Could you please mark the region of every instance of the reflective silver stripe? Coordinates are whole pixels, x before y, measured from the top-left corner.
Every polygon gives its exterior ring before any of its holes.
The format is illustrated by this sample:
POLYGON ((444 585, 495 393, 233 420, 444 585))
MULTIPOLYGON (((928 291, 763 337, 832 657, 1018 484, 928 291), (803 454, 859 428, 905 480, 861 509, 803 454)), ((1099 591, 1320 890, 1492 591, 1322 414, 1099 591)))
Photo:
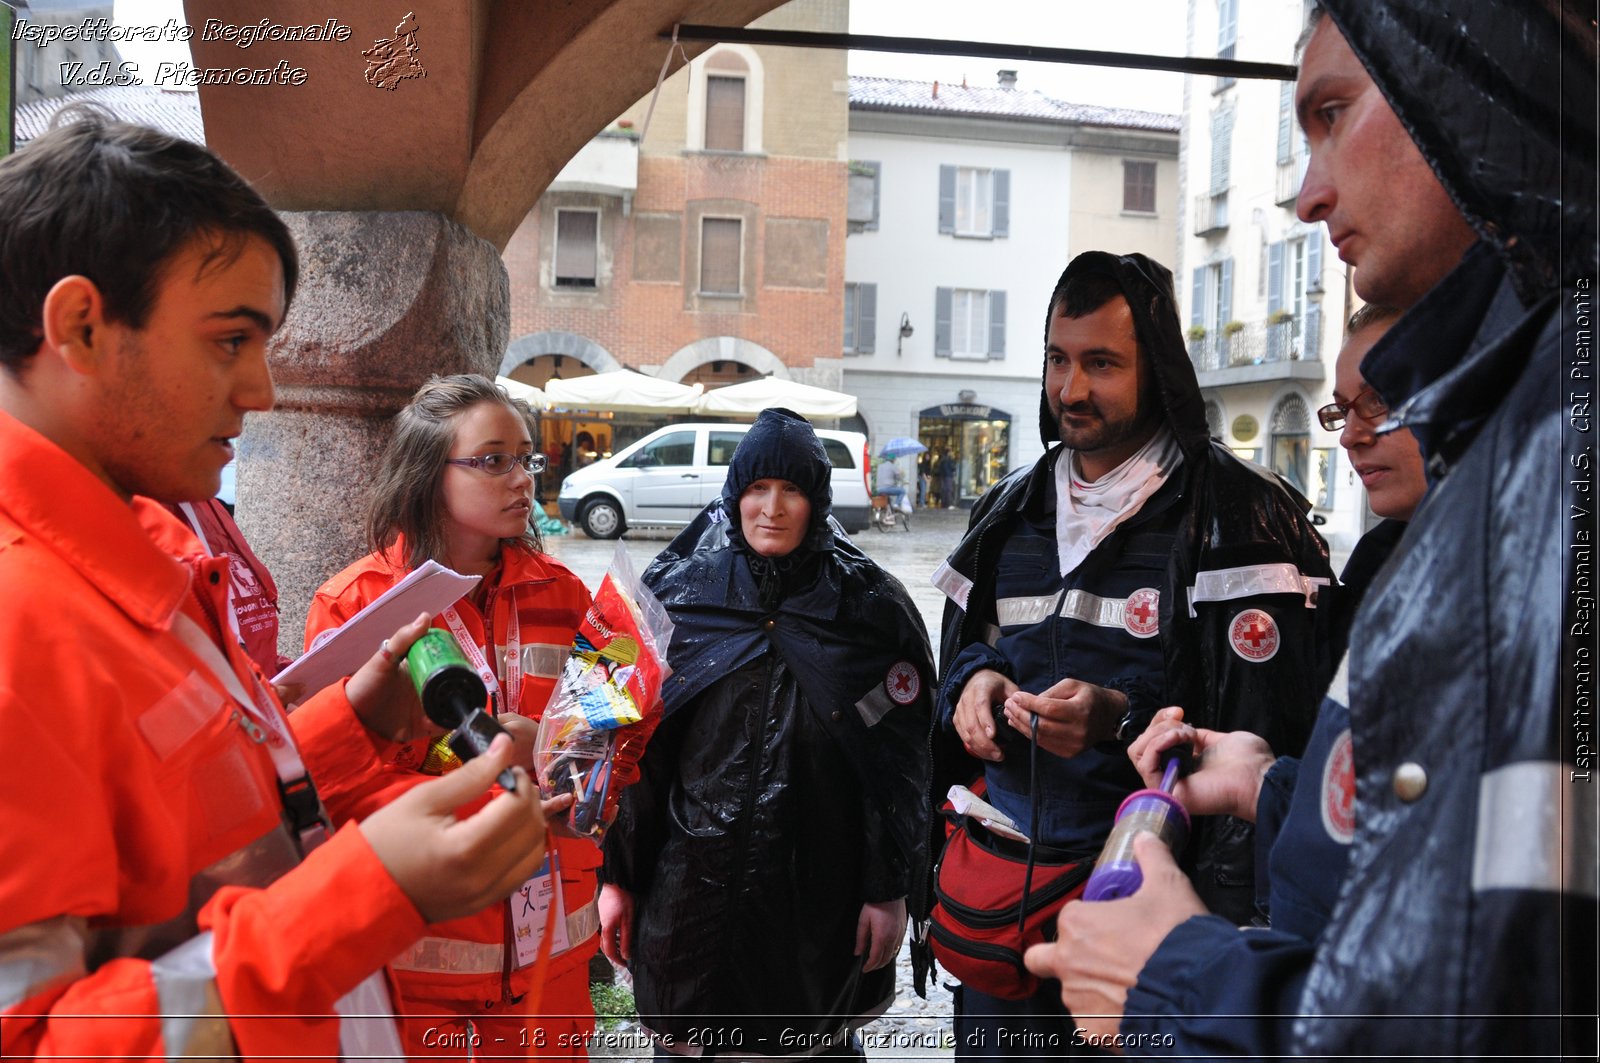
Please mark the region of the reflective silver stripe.
POLYGON ((168 1060, 231 1059, 237 1054, 215 982, 215 968, 212 956, 213 934, 206 931, 151 962, 151 972, 161 1012, 161 1030, 168 1060))
POLYGON ((1039 623, 1056 612, 1057 602, 1061 602, 1058 615, 1102 627, 1125 629, 1126 599, 1104 598, 1082 590, 1071 590, 1063 596, 1058 593, 1000 599, 996 603, 997 620, 1002 627, 1025 625, 1039 623))
POLYGON ((1050 616, 1055 608, 1060 597, 1057 592, 1045 595, 1016 597, 998 599, 995 604, 997 621, 1002 628, 1038 623, 1050 616))
POLYGON ((1125 618, 1126 599, 1107 599, 1079 590, 1071 590, 1065 595, 1060 612, 1061 616, 1082 621, 1099 627, 1126 629, 1125 618))
POLYGON ((882 682, 875 684, 863 698, 854 706, 865 725, 869 728, 873 726, 895 707, 895 703, 888 695, 882 682))
POLYGON ((983 640, 985 644, 992 648, 996 646, 1002 634, 1001 630, 998 625, 990 624, 986 624, 983 631, 983 640))
POLYGON ((1473 859, 1472 887, 1475 892, 1503 889, 1531 890, 1558 893, 1590 899, 1600 898, 1596 859, 1597 820, 1594 790, 1568 781, 1571 766, 1559 762, 1539 761, 1514 763, 1485 774, 1480 782, 1477 827, 1473 859))
POLYGON ((86 974, 85 955, 88 937, 85 918, 62 916, 19 927, 0 935, 0 1010, 10 1009, 55 985, 76 980, 86 974))
POLYGON ((1292 563, 1278 563, 1269 565, 1247 566, 1198 572, 1194 585, 1188 589, 1189 617, 1196 617, 1195 604, 1202 602, 1225 601, 1265 594, 1289 593, 1304 595, 1306 608, 1314 608, 1317 588, 1328 585, 1329 580, 1321 577, 1307 577, 1292 563))
POLYGON ((525 676, 533 676, 543 678, 553 678, 561 675, 571 647, 567 645, 539 644, 524 645, 520 652, 522 670, 525 676))
MULTIPOLYGON (((462 974, 466 975, 498 973, 504 968, 505 946, 438 937, 423 937, 391 963, 392 969, 422 972, 462 974)), ((568 951, 599 932, 597 897, 566 915, 568 948, 561 951, 568 951)))
POLYGON ((1325 696, 1343 706, 1349 707, 1349 652, 1347 648, 1341 659, 1335 675, 1325 696))
POLYGON ((954 570, 946 561, 941 563, 930 578, 930 583, 945 594, 960 608, 965 612, 972 585, 971 579, 954 570))
POLYGON ((590 937, 598 934, 600 925, 596 897, 567 916, 567 926, 569 949, 585 941, 590 937))
POLYGON ((465 974, 487 974, 500 972, 504 967, 505 948, 503 944, 489 944, 437 937, 423 937, 391 963, 393 970, 465 974))
POLYGON ((384 975, 381 971, 369 976, 335 1004, 335 1010, 340 1016, 340 1048, 342 1056, 348 1060, 392 1060, 398 1063, 405 1058, 384 975))

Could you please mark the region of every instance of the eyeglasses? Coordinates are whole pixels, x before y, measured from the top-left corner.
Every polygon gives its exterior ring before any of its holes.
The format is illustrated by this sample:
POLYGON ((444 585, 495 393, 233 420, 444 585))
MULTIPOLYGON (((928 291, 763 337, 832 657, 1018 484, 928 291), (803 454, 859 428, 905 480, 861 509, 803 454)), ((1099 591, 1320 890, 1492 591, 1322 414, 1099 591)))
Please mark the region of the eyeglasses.
POLYGON ((1320 424, 1326 431, 1337 431, 1342 428, 1350 411, 1369 424, 1377 424, 1388 412, 1389 408, 1382 398, 1369 386, 1365 386, 1349 403, 1343 404, 1336 402, 1318 408, 1317 415, 1320 424))
POLYGON ((513 467, 520 467, 529 474, 538 474, 546 469, 547 459, 543 454, 531 453, 524 455, 515 455, 507 453, 494 453, 482 456, 446 459, 446 464, 472 467, 493 476, 501 476, 509 474, 513 467))

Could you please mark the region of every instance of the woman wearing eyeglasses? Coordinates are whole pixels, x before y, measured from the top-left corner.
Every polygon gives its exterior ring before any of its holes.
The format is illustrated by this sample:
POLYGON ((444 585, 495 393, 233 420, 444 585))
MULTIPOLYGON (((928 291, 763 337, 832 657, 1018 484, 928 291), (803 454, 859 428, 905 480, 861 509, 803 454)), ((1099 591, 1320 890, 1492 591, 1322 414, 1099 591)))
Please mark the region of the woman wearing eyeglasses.
MULTIPOLYGON (((533 725, 546 704, 591 596, 579 579, 543 552, 531 521, 534 477, 545 465, 533 442, 531 411, 482 375, 431 378, 398 415, 369 499, 367 529, 373 551, 325 583, 314 596, 307 622, 306 642, 346 621, 428 559, 461 573, 483 577, 473 591, 435 618, 434 626, 451 631, 490 690, 495 712, 531 718, 501 720, 531 745, 533 725)), ((594 1028, 587 967, 598 947, 596 907, 598 848, 588 840, 552 836, 553 863, 530 881, 532 898, 550 887, 543 874, 558 878, 564 915, 540 1006, 541 1018, 528 1015, 536 943, 546 923, 520 891, 476 915, 436 926, 392 964, 405 1003, 407 1055, 460 1055, 470 1042, 489 1054, 583 1055, 583 1038, 594 1028)), ((457 765, 444 742, 434 739, 374 750, 396 780, 385 799, 457 765)))

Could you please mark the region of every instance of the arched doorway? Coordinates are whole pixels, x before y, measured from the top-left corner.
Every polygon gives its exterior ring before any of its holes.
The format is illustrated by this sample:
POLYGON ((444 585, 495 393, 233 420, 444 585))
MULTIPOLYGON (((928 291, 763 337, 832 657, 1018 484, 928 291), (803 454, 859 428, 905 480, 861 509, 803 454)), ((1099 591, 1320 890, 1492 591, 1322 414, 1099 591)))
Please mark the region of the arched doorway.
POLYGON ((1310 498, 1310 421, 1308 408, 1304 399, 1296 393, 1281 398, 1272 411, 1270 425, 1270 467, 1303 494, 1310 498))

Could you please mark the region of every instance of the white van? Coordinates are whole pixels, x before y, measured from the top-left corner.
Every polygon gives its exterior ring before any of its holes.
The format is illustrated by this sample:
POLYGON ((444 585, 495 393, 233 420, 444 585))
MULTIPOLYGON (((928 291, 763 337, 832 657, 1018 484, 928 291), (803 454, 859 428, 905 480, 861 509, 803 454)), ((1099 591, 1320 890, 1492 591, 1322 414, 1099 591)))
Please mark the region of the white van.
MULTIPOLYGON (((610 457, 572 472, 561 484, 557 501, 562 519, 580 525, 591 538, 612 540, 631 527, 684 527, 708 503, 721 495, 729 462, 750 424, 686 423, 660 428, 610 457)), ((832 467, 832 515, 852 534, 867 528, 872 508, 868 486, 869 462, 866 437, 862 433, 816 429, 832 467)))

